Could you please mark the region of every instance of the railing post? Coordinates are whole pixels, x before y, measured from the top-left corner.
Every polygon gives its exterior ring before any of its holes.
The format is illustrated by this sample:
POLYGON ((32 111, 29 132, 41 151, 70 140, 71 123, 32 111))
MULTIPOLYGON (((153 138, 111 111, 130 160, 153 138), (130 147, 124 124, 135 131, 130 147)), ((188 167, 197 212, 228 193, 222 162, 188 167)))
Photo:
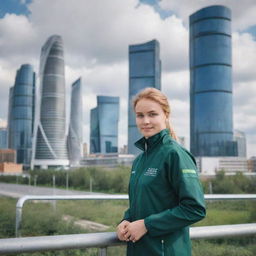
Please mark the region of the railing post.
POLYGON ((16 220, 15 231, 15 235, 16 237, 20 237, 20 230, 22 215, 22 207, 16 207, 16 220))
POLYGON ((99 251, 99 256, 107 256, 107 247, 103 248, 100 248, 99 251))

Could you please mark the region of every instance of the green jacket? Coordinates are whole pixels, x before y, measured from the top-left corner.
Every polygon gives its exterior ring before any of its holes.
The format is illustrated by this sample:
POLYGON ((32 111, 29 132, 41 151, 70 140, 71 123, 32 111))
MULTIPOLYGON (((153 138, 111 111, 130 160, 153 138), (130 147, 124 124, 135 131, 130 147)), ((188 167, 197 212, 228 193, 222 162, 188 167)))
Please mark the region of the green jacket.
POLYGON ((205 217, 205 210, 204 197, 203 193, 196 169, 196 164, 193 156, 176 142, 171 137, 166 129, 148 139, 142 138, 134 144, 143 151, 134 161, 131 172, 129 188, 129 209, 125 212, 124 219, 131 221, 144 219, 146 227, 148 231, 140 240, 134 243, 128 241, 127 251, 127 255, 132 256, 187 256, 191 255, 191 247, 189 235, 189 226, 205 217))

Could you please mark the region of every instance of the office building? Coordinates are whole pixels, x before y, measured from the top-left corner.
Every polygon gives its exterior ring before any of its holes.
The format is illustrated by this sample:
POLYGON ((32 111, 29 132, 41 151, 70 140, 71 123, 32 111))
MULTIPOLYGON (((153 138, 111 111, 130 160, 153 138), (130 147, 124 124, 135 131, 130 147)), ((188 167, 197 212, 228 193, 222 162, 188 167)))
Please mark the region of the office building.
POLYGON ((233 124, 232 81, 231 35, 231 11, 227 7, 221 6, 212 6, 201 9, 190 16, 190 148, 192 153, 196 156, 237 156, 237 145, 233 138, 233 124))
POLYGON ((0 149, 6 149, 8 147, 7 144, 7 128, 1 127, 0 128, 0 149))
POLYGON ((200 174, 205 175, 209 175, 214 176, 219 171, 225 171, 226 174, 234 174, 238 172, 241 172, 246 173, 249 171, 248 162, 246 158, 244 157, 196 157, 197 166, 200 173, 200 174))
POLYGON ((63 42, 61 37, 57 35, 52 35, 46 42, 41 49, 40 66, 39 76, 40 84, 37 93, 37 97, 35 127, 35 134, 33 144, 33 153, 31 165, 31 168, 37 167, 45 169, 51 167, 61 168, 69 165, 67 146, 67 138, 66 105, 66 96, 64 64, 63 42))
POLYGON ((160 49, 159 43, 157 40, 153 40, 146 43, 133 45, 129 45, 129 91, 128 114, 128 154, 132 154, 136 155, 141 151, 135 147, 134 144, 141 136, 137 128, 135 119, 135 115, 133 110, 132 101, 133 98, 138 92, 147 87, 153 87, 161 90, 161 72, 160 49))
POLYGON ((70 118, 69 128, 68 141, 68 149, 69 155, 70 165, 74 166, 78 166, 83 153, 83 146, 82 144, 83 140, 82 136, 83 122, 82 123, 83 117, 82 113, 83 109, 82 98, 81 82, 81 78, 77 79, 72 85, 71 97, 70 118))
POLYGON ((244 132, 238 130, 234 130, 234 141, 236 141, 237 145, 237 149, 238 157, 245 157, 247 156, 246 143, 246 136, 244 132))
POLYGON ((10 88, 9 93, 8 121, 8 148, 16 150, 17 154, 17 163, 22 163, 25 167, 29 167, 31 159, 32 147, 32 139, 34 119, 34 108, 35 86, 35 73, 32 66, 28 64, 23 64, 17 72, 14 86, 10 88))
POLYGON ((98 153, 102 154, 111 153, 118 153, 118 132, 119 110, 119 97, 105 96, 97 96, 97 107, 91 110, 90 117, 90 121, 91 125, 90 130, 90 153, 98 153))
POLYGON ((1 163, 5 162, 16 163, 16 158, 17 158, 16 154, 16 150, 12 149, 0 149, 0 163, 1 163))
POLYGON ((86 158, 88 155, 88 147, 87 143, 83 143, 83 158, 86 158))
POLYGON ((13 174, 22 173, 23 165, 24 164, 17 164, 16 161, 16 150, 12 149, 0 149, 0 173, 13 174))
POLYGON ((248 168, 250 172, 256 172, 256 156, 252 156, 248 161, 248 168))

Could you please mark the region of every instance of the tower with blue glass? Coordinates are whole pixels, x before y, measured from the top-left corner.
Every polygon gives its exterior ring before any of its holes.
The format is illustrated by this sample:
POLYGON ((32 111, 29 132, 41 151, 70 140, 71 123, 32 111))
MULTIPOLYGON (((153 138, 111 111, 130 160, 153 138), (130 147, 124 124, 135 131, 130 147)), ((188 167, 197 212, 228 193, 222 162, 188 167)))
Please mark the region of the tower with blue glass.
POLYGON ((15 149, 17 152, 17 163, 22 163, 25 167, 29 167, 31 159, 32 149, 32 139, 34 119, 34 107, 35 85, 35 73, 32 66, 28 64, 23 64, 17 72, 14 86, 10 90, 9 100, 8 127, 8 148, 15 149))
POLYGON ((224 6, 212 6, 201 9, 190 16, 190 111, 190 142, 191 152, 196 156, 237 156, 237 146, 233 139, 233 122, 232 99, 232 70, 231 47, 231 13, 230 9, 224 6))
POLYGON ((141 151, 135 147, 134 144, 142 135, 139 132, 136 125, 135 116, 132 102, 133 98, 138 92, 147 87, 153 87, 161 90, 161 72, 160 49, 159 43, 157 40, 153 40, 142 44, 130 45, 129 48, 129 91, 128 114, 128 153, 136 155, 141 151))
POLYGON ((90 153, 99 153, 103 154, 110 153, 118 153, 118 132, 119 110, 119 97, 107 96, 97 96, 97 107, 91 110, 90 117, 90 153))
POLYGON ((7 147, 7 128, 1 127, 0 128, 0 149, 6 149, 7 147))

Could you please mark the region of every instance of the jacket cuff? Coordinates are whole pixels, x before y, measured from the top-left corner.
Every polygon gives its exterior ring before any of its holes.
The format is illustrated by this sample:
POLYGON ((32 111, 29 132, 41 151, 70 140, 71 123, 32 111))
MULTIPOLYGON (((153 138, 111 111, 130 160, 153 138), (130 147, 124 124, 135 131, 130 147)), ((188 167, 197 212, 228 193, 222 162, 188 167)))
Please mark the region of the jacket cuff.
POLYGON ((150 234, 151 225, 150 224, 150 215, 148 218, 147 216, 144 220, 144 224, 146 228, 148 233, 150 234))

